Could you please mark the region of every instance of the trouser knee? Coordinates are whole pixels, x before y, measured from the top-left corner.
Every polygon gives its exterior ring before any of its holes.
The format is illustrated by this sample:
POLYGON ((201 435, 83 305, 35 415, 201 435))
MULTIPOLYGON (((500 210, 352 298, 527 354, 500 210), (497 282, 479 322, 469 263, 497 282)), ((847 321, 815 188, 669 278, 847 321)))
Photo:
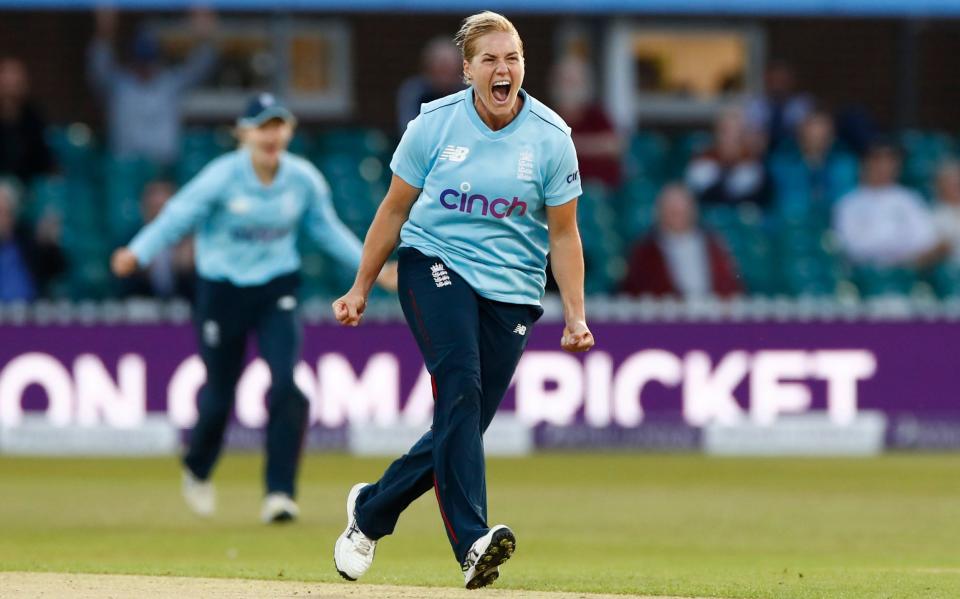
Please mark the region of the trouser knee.
POLYGON ((308 405, 308 401, 305 396, 295 384, 292 379, 288 380, 281 380, 271 384, 268 394, 270 401, 270 411, 286 409, 292 409, 296 410, 305 409, 308 405))

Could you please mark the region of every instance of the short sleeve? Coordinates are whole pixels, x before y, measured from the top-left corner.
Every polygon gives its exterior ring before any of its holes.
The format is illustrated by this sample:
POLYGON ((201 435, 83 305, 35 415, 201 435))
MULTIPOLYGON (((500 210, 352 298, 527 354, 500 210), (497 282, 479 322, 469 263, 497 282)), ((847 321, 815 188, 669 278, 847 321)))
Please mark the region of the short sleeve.
POLYGON ((548 170, 548 175, 544 183, 544 198, 546 206, 558 206, 578 197, 582 194, 576 151, 571 137, 567 134, 558 150, 559 157, 548 170))
POLYGON ((415 188, 423 188, 424 183, 430 167, 426 139, 426 133, 422 114, 408 123, 407 127, 393 156, 390 166, 393 173, 415 188))

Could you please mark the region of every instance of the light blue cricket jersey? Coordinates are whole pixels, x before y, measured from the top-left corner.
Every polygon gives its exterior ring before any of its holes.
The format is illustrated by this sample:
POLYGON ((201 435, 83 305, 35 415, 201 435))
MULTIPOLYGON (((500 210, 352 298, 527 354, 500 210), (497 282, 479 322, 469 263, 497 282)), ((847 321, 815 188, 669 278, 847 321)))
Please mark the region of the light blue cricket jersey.
POLYGON ((401 245, 413 247, 425 254, 440 259, 461 276, 483 297, 509 303, 538 305, 544 292, 546 259, 549 248, 546 207, 561 205, 581 195, 577 159, 569 128, 557 114, 522 90, 523 107, 506 128, 493 132, 475 111, 472 87, 462 91, 423 105, 419 116, 409 123, 391 162, 393 172, 409 184, 422 190, 401 231, 401 245))
POLYGON ((279 169, 272 184, 266 187, 256 176, 249 151, 240 149, 215 159, 169 201, 158 217, 139 232, 129 246, 141 265, 146 265, 164 248, 174 243, 191 231, 195 232, 197 273, 205 279, 229 282, 238 286, 258 285, 300 269, 300 256, 295 243, 302 225, 325 252, 344 265, 356 271, 360 261, 361 243, 338 218, 331 203, 329 186, 319 171, 305 159, 286 153, 281 156, 279 169))

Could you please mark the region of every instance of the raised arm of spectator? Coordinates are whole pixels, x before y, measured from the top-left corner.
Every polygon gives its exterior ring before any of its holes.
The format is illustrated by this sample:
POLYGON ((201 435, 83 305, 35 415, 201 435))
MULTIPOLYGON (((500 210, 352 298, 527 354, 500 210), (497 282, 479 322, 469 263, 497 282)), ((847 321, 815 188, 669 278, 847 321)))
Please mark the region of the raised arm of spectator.
POLYGON ((203 82, 211 73, 218 59, 218 50, 213 40, 217 27, 217 17, 212 11, 205 9, 195 9, 191 15, 191 26, 200 43, 192 51, 184 62, 172 70, 172 75, 176 84, 182 91, 196 86, 203 82))
POLYGON ((98 93, 108 93, 121 73, 115 61, 113 46, 116 28, 116 11, 108 8, 100 8, 95 12, 96 28, 95 38, 87 50, 87 64, 88 76, 98 93))

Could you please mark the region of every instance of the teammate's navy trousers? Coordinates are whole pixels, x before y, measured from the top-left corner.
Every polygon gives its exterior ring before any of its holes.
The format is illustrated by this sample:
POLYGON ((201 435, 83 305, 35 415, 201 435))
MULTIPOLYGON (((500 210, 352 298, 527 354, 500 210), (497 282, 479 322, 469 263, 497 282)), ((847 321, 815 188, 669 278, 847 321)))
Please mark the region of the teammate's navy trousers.
POLYGON ((192 432, 184 463, 199 479, 207 480, 221 451, 224 434, 234 402, 237 383, 244 366, 248 335, 255 331, 260 354, 270 368, 271 380, 268 396, 268 423, 266 431, 266 455, 265 482, 267 492, 281 492, 295 496, 295 482, 308 415, 308 401, 294 384, 294 369, 300 354, 302 335, 296 299, 299 282, 297 273, 278 277, 262 285, 246 287, 202 279, 198 280, 194 312, 201 356, 207 370, 207 381, 199 400, 197 422, 192 432))
POLYGON ((433 381, 435 404, 432 428, 411 449, 388 468, 379 482, 365 489, 358 497, 356 511, 358 526, 364 534, 375 539, 392 533, 402 511, 414 500, 432 487, 435 491, 446 531, 458 561, 462 563, 471 545, 488 531, 484 457, 482 435, 490 423, 510 382, 533 325, 543 312, 539 306, 502 303, 482 298, 456 273, 438 259, 429 257, 411 248, 401 248, 399 255, 399 296, 406 320, 413 332, 433 381))

